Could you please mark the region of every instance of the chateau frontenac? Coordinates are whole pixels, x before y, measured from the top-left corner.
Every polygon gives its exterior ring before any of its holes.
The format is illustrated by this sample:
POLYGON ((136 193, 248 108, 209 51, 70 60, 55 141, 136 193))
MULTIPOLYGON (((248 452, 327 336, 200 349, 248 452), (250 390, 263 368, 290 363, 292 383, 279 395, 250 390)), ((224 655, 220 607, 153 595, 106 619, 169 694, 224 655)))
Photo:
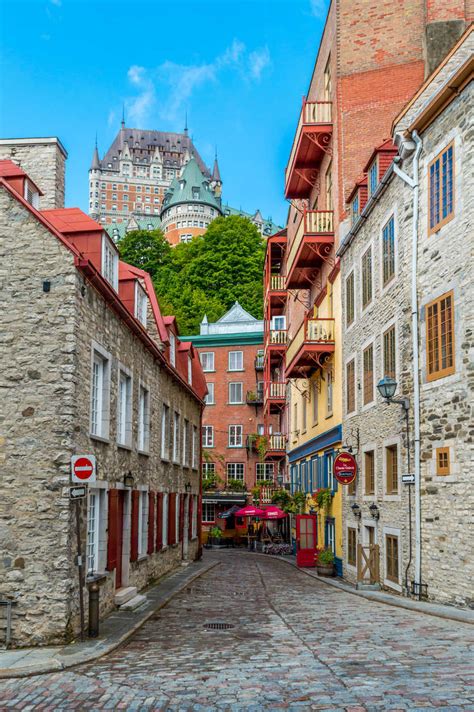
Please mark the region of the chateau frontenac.
POLYGON ((137 229, 150 230, 161 228, 171 245, 189 241, 194 237, 204 233, 211 221, 218 217, 238 214, 248 218, 266 238, 279 229, 270 218, 264 219, 258 208, 252 215, 222 203, 222 181, 216 153, 212 171, 205 164, 188 133, 187 127, 180 133, 127 128, 122 120, 120 131, 101 160, 96 144, 89 172, 89 213, 92 218, 109 227, 110 234, 117 241, 128 231, 137 229))

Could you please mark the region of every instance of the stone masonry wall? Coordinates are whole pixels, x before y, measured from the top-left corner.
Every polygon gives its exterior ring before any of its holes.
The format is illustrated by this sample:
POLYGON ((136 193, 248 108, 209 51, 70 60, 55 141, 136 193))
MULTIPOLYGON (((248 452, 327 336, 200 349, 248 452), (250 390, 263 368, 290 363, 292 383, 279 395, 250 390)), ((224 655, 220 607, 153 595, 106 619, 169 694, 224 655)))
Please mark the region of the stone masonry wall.
MULTIPOLYGON (((358 436, 361 442, 357 454, 358 472, 355 496, 350 496, 348 486, 343 487, 343 511, 344 575, 349 581, 356 582, 356 567, 347 564, 348 527, 357 528, 357 543, 369 544, 369 527, 374 527, 374 542, 380 546, 380 580, 382 585, 400 593, 404 584, 404 576, 409 557, 408 516, 408 487, 401 482, 401 474, 408 472, 405 431, 405 417, 401 406, 384 404, 376 389, 376 385, 383 376, 383 333, 390 325, 395 325, 396 343, 396 379, 398 383, 397 397, 408 396, 412 393, 409 272, 412 206, 409 189, 395 176, 341 259, 341 270, 343 313, 343 440, 356 448, 358 436), (384 287, 382 283, 382 229, 392 214, 394 218, 395 230, 396 277, 384 287), (372 246, 372 264, 373 298, 371 304, 363 311, 361 295, 361 259, 368 246, 372 246), (363 350, 372 342, 374 350, 374 395, 371 404, 363 405, 363 350), (388 581, 386 573, 385 535, 395 533, 399 538, 399 582, 388 581), (385 451, 387 445, 398 445, 398 493, 387 494, 385 451), (366 495, 364 483, 364 451, 375 451, 375 495, 366 495), (355 358, 356 408, 352 414, 347 412, 347 390, 346 367, 351 358, 355 358), (353 270, 355 277, 355 319, 351 326, 346 326, 346 279, 353 270), (375 502, 381 515, 378 521, 372 517, 368 507, 375 502), (361 518, 357 519, 350 508, 356 502, 361 508, 361 518)), ((412 434, 412 419, 410 410, 410 426, 412 434)), ((404 166, 409 173, 410 166, 404 166)))
POLYGON ((74 372, 75 346, 74 321, 76 277, 72 254, 2 187, 0 193, 0 311, 2 323, 0 349, 1 427, 0 522, 0 597, 12 596, 17 600, 13 620, 13 643, 27 645, 58 641, 58 631, 66 632, 68 623, 68 599, 71 595, 70 564, 70 516, 68 499, 62 496, 62 489, 69 479, 69 458, 72 451, 76 384, 74 372), (45 279, 51 280, 51 293, 43 293, 42 284, 45 279))
POLYGON ((474 125, 472 114, 474 93, 472 81, 422 135, 423 149, 420 165, 420 227, 418 280, 420 313, 421 375, 422 579, 428 586, 428 597, 442 602, 473 607, 474 557, 472 543, 474 496, 472 469, 474 462, 473 430, 474 350, 474 322, 472 299, 474 283, 473 254, 474 197, 471 188, 474 165, 474 125), (454 302, 454 334, 455 374, 428 382, 426 370, 426 304, 452 289, 454 302), (453 141, 454 147, 454 218, 434 234, 428 236, 428 167, 430 162, 453 141), (436 475, 436 448, 449 447, 450 475, 436 475))
POLYGON ((28 174, 44 194, 40 199, 40 210, 64 207, 65 199, 65 163, 67 155, 58 140, 54 138, 47 139, 24 139, 17 141, 4 139, 0 140, 0 159, 9 158, 19 165, 28 174))

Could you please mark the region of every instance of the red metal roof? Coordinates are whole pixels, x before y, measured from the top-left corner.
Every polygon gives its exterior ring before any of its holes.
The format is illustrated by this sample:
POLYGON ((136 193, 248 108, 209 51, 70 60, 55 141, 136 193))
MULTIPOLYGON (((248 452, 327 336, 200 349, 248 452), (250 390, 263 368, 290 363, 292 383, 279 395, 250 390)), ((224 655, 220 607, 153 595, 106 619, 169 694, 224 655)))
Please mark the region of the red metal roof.
POLYGON ((367 186, 367 175, 364 175, 364 176, 358 179, 355 184, 348 196, 346 200, 346 203, 350 203, 354 197, 356 192, 360 187, 367 186))
POLYGON ((29 181, 35 188, 40 195, 43 195, 43 193, 27 173, 19 166, 12 161, 8 159, 2 159, 0 162, 0 177, 9 178, 16 178, 20 177, 24 178, 28 178, 29 181))
POLYGON ((385 139, 382 143, 373 150, 363 170, 367 172, 370 166, 373 162, 377 154, 386 152, 395 155, 398 151, 391 138, 385 139))
POLYGON ((51 209, 41 211, 45 218, 57 229, 66 234, 81 232, 103 232, 104 228, 78 208, 65 208, 61 209, 51 209))

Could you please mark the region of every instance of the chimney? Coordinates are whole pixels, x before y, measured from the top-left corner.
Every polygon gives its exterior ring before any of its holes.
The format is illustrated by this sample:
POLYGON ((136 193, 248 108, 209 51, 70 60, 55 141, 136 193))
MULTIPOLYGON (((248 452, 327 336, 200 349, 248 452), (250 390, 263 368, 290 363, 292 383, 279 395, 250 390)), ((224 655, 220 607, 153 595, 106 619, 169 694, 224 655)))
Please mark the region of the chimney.
POLYGON ((53 137, 35 138, 0 139, 0 159, 10 159, 24 170, 32 179, 44 194, 40 197, 40 210, 63 208, 65 201, 65 162, 67 158, 67 152, 58 138, 53 137))

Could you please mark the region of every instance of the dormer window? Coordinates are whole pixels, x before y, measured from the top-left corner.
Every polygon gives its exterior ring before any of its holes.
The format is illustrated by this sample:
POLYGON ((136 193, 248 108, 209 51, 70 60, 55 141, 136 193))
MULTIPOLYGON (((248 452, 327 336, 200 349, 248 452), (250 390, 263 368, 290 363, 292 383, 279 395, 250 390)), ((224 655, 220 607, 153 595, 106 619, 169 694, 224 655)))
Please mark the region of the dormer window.
POLYGON ((351 221, 353 225, 357 220, 359 216, 359 197, 360 196, 356 195, 351 204, 351 221))
POLYGON ((176 365, 176 338, 174 333, 170 331, 169 333, 170 351, 169 349, 170 357, 170 362, 173 367, 177 366, 176 365))
POLYGON ((118 253, 112 241, 103 233, 102 242, 102 274, 116 291, 118 290, 118 253))
POLYGON ((191 356, 188 356, 188 384, 191 385, 192 385, 192 361, 191 356))
POLYGON ((378 162, 376 158, 370 167, 368 173, 368 196, 372 195, 375 191, 377 187, 378 183, 378 162))
POLYGON ((193 188, 192 192, 193 198, 194 200, 198 200, 200 196, 200 193, 199 188, 193 188))
POLYGON ((182 179, 179 183, 180 187, 180 190, 183 190, 185 186, 185 181, 183 180, 182 179))
POLYGON ((147 301, 148 303, 147 295, 145 291, 141 286, 137 280, 135 284, 135 317, 141 322, 144 327, 147 323, 147 301))
POLYGON ((24 197, 27 202, 37 209, 39 208, 39 193, 35 189, 31 182, 25 179, 24 184, 24 197))

